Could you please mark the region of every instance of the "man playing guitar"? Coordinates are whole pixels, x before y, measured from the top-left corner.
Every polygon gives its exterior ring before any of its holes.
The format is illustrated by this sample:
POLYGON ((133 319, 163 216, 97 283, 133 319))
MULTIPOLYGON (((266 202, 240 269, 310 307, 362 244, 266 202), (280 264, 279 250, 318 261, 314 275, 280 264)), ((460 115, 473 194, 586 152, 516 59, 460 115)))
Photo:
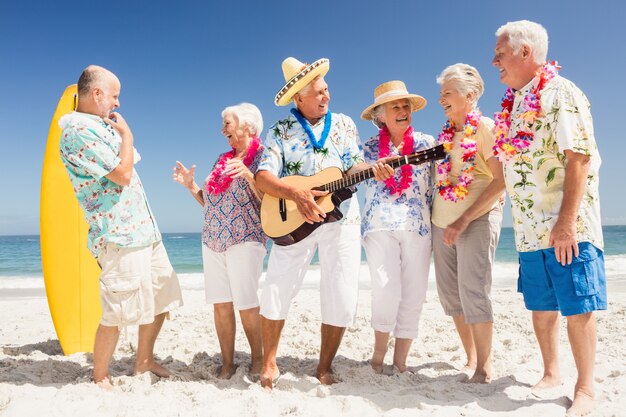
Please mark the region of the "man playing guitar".
MULTIPOLYGON (((265 144, 266 148, 256 176, 257 185, 260 190, 277 198, 294 201, 306 222, 311 224, 324 221, 326 213, 315 201, 327 191, 300 189, 279 179, 292 175, 313 175, 326 168, 337 167, 348 174, 371 167, 375 180, 383 181, 393 175, 393 168, 380 160, 371 166, 365 164, 355 123, 348 116, 330 112, 328 108, 330 96, 324 76, 329 70, 329 60, 321 58, 308 66, 291 57, 283 61, 282 67, 286 83, 276 96, 275 103, 283 107, 294 100, 295 107, 287 118, 280 120, 269 129, 265 144)), ((340 209, 344 216, 341 221, 325 223, 308 236, 296 243, 288 246, 274 245, 271 251, 266 278, 266 285, 261 296, 261 314, 264 355, 261 385, 269 390, 280 374, 276 361, 278 344, 291 301, 301 286, 307 268, 316 250, 319 254, 321 274, 320 291, 322 324, 320 358, 316 375, 322 384, 334 384, 331 366, 346 328, 352 321, 356 311, 358 287, 358 272, 360 261, 360 218, 357 198, 349 198, 341 204, 340 209)))

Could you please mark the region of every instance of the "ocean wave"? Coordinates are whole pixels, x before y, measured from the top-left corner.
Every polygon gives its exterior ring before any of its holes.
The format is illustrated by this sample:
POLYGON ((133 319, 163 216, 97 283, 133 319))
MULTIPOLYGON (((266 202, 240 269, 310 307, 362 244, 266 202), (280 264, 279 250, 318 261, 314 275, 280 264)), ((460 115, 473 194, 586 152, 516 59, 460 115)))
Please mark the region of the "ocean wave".
MULTIPOLYGON (((5 289, 42 289, 45 287, 42 273, 37 275, 26 275, 0 276, 0 290, 5 289)), ((621 280, 626 279, 626 255, 612 255, 605 257, 605 263, 606 275, 608 280, 621 280)), ((493 269, 493 282, 504 281, 517 279, 519 266, 517 262, 496 262, 493 269)), ((199 290, 204 290, 204 274, 200 272, 196 273, 179 273, 178 275, 182 289, 199 290)), ((314 265, 309 268, 302 285, 308 288, 318 286, 321 277, 320 270, 318 265, 314 265)), ((360 281, 362 287, 369 288, 369 274, 367 269, 367 265, 364 261, 361 265, 360 281)), ((434 282, 435 278, 434 267, 431 261, 429 276, 429 281, 434 282)), ((262 288, 265 281, 265 272, 261 275, 260 284, 262 288)))
POLYGON ((0 277, 0 290, 5 289, 44 289, 44 280, 42 275, 38 276, 4 276, 0 277))

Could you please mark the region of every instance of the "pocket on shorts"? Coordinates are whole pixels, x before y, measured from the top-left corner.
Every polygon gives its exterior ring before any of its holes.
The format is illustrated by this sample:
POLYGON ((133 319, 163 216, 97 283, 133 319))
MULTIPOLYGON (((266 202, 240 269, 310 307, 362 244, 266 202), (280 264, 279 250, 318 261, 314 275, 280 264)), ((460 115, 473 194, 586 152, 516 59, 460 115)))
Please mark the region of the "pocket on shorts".
POLYGON ((552 286, 546 271, 543 254, 541 251, 535 251, 533 252, 523 252, 519 253, 520 264, 519 269, 518 291, 520 291, 524 288, 531 291, 531 287, 543 289, 550 289, 552 286))
POLYGON ((601 271, 599 269, 599 259, 598 250, 594 247, 590 245, 585 250, 581 250, 578 257, 574 258, 571 264, 567 266, 570 270, 570 274, 572 279, 575 292, 577 296, 592 296, 597 294, 599 289, 599 284, 598 279, 601 271))
POLYGON ((140 321, 143 311, 143 304, 142 295, 140 289, 140 277, 132 276, 121 276, 117 277, 109 277, 101 280, 102 289, 106 296, 106 301, 109 305, 110 312, 120 325, 129 325, 136 324, 140 321))

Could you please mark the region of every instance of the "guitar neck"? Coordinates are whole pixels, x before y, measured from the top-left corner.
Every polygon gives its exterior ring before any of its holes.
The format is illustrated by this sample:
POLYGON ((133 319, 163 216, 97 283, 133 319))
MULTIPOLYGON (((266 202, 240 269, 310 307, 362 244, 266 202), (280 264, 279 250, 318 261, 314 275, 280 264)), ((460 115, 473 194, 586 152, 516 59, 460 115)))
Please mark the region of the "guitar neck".
MULTIPOLYGON (((426 162, 430 160, 440 159, 445 156, 442 145, 435 146, 436 147, 423 151, 408 155, 399 156, 386 162, 389 165, 395 170, 395 169, 407 164, 418 164, 426 162)), ((347 176, 340 179, 314 188, 317 190, 332 192, 347 188, 374 177, 374 172, 372 168, 369 168, 347 176)))

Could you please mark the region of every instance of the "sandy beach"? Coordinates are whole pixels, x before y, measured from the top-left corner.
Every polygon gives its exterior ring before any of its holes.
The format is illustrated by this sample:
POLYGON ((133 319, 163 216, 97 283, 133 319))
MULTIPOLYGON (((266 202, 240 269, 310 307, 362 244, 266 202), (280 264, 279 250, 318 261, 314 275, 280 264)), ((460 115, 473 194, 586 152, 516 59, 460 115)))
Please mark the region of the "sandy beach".
MULTIPOLYGON (((546 399, 531 395, 530 386, 540 378, 541 360, 532 329, 531 320, 511 279, 494 283, 493 297, 495 314, 493 359, 494 381, 491 385, 467 385, 463 366, 464 355, 450 319, 443 315, 436 293, 431 282, 420 325, 420 337, 414 342, 408 361, 410 372, 396 375, 389 365, 382 376, 374 374, 367 363, 372 351, 373 333, 369 325, 370 293, 366 288, 361 291, 355 325, 347 330, 334 365, 335 373, 341 382, 329 387, 320 385, 313 375, 317 361, 319 344, 319 295, 313 285, 306 285, 294 301, 278 353, 282 375, 274 391, 268 393, 249 379, 246 371, 250 360, 243 331, 238 332, 236 361, 241 365, 231 380, 223 381, 215 377, 220 362, 211 306, 204 304, 204 292, 192 286, 184 290, 185 306, 177 311, 165 325, 155 349, 162 363, 176 374, 170 379, 160 379, 150 374, 131 376, 137 329, 130 328, 126 336, 122 335, 112 365, 114 392, 104 392, 91 383, 91 354, 79 353, 64 357, 56 338, 45 296, 39 291, 16 290, 0 297, 0 305, 3 315, 0 331, 0 415, 5 416, 324 416, 562 416, 570 403, 576 374, 572 356, 568 346, 564 318, 561 329, 561 366, 565 385, 546 399)), ((609 282, 609 311, 597 313, 599 340, 595 375, 598 406, 593 416, 623 416, 626 408, 626 300, 623 281, 609 282)), ((310 271, 310 281, 314 281, 315 271, 310 271)))

